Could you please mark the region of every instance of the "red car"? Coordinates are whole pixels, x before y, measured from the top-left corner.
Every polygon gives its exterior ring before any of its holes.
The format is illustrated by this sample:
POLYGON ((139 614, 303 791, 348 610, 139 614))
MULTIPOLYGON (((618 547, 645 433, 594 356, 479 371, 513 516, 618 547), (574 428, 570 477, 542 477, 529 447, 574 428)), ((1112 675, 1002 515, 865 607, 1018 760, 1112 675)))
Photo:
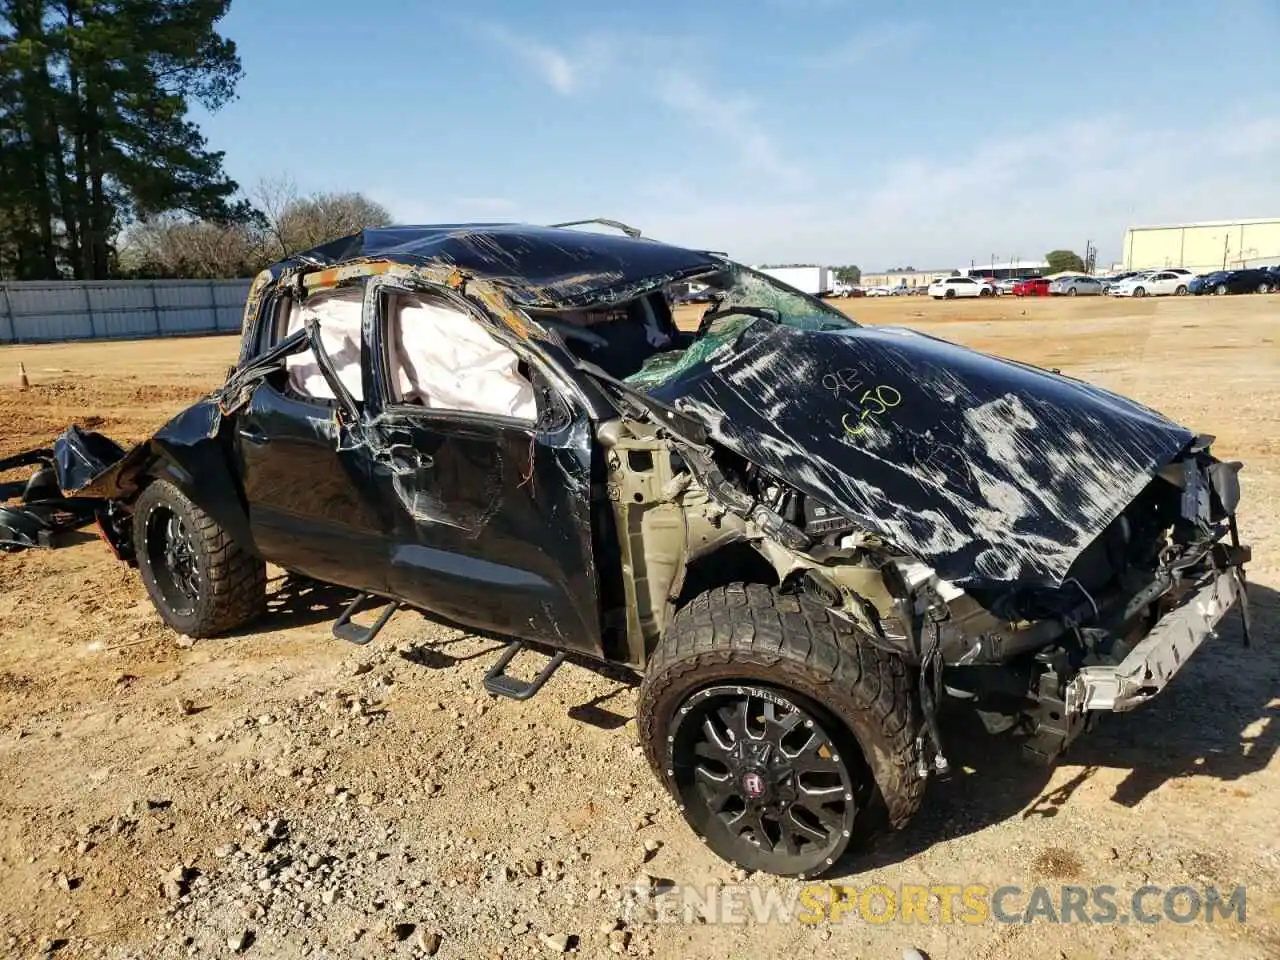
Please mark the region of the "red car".
POLYGON ((1049 288, 1050 282, 1047 278, 1038 277, 1026 279, 1014 285, 1012 293, 1016 296, 1049 296, 1049 288))

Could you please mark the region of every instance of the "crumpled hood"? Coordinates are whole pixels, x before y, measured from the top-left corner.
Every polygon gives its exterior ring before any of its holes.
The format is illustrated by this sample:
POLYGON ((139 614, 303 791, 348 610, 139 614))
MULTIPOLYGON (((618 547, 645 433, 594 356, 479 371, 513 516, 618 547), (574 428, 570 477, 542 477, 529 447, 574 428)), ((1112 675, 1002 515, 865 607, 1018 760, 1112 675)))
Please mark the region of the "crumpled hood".
POLYGON ((1195 436, 1148 407, 1079 381, 990 356, 903 328, 863 327, 833 332, 805 332, 758 320, 740 338, 647 392, 706 424, 714 440, 930 564, 944 578, 967 588, 1016 582, 1059 586, 1079 554, 1195 436))

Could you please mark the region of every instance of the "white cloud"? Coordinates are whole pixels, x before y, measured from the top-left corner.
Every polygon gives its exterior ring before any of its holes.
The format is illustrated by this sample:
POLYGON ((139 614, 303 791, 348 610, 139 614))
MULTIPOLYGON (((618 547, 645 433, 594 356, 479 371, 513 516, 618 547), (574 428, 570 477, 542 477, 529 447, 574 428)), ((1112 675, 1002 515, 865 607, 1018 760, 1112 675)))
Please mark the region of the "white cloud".
POLYGON ((471 24, 487 41, 519 58, 560 95, 574 95, 609 73, 612 85, 634 97, 654 96, 661 105, 717 139, 744 170, 765 175, 784 186, 795 186, 804 179, 800 166, 787 157, 781 145, 765 126, 753 102, 741 96, 715 90, 683 68, 654 71, 654 62, 677 63, 695 52, 686 39, 650 34, 628 36, 624 44, 619 37, 605 33, 584 34, 570 45, 554 47, 537 38, 521 34, 502 23, 471 24))
MULTIPOLYGON (((1226 120, 1219 126, 1144 127, 1121 115, 1062 124, 1032 133, 995 137, 946 153, 901 157, 864 177, 854 190, 843 183, 812 183, 783 191, 769 169, 792 170, 771 139, 750 121, 738 123, 744 105, 729 108, 697 82, 678 82, 662 87, 679 110, 713 117, 711 128, 767 176, 753 181, 726 175, 713 187, 679 169, 656 171, 649 180, 614 185, 612 199, 593 203, 593 211, 634 224, 651 237, 722 251, 747 262, 854 262, 870 270, 907 262, 922 268, 958 267, 996 257, 1036 258, 1059 246, 1080 250, 1092 239, 1104 264, 1120 257, 1124 230, 1132 225, 1280 215, 1280 199, 1275 190, 1274 158, 1280 153, 1280 115, 1226 120)), ((398 222, 451 222, 488 219, 551 222, 581 212, 542 196, 448 197, 425 201, 412 190, 385 185, 365 191, 390 209, 398 222)))
POLYGON ((886 51, 912 46, 925 35, 925 24, 920 21, 883 22, 863 28, 829 51, 826 55, 815 62, 817 66, 824 68, 851 67, 859 65, 886 51))
POLYGON ((476 30, 491 43, 519 59, 556 92, 566 96, 576 93, 599 76, 608 60, 607 42, 600 37, 588 37, 572 50, 558 48, 536 38, 521 34, 502 24, 484 23, 476 26, 476 30))
POLYGON ((767 188, 716 195, 693 193, 681 182, 661 183, 618 215, 669 241, 715 247, 747 261, 857 262, 868 270, 906 262, 925 268, 962 266, 994 256, 1032 258, 1058 246, 1083 250, 1086 239, 1096 242, 1102 263, 1119 257, 1124 230, 1130 225, 1280 215, 1280 199, 1275 190, 1274 159, 1280 152, 1280 116, 1225 120, 1220 127, 1144 127, 1120 115, 1063 124, 1034 133, 992 138, 949 155, 901 158, 878 170, 853 191, 831 184, 788 199, 767 188))
POLYGON ((719 93, 706 86, 702 81, 683 71, 672 71, 659 80, 657 96, 664 105, 713 135, 732 150, 738 161, 744 168, 776 178, 787 186, 798 185, 803 178, 803 170, 786 156, 781 146, 765 127, 752 103, 744 98, 719 93))

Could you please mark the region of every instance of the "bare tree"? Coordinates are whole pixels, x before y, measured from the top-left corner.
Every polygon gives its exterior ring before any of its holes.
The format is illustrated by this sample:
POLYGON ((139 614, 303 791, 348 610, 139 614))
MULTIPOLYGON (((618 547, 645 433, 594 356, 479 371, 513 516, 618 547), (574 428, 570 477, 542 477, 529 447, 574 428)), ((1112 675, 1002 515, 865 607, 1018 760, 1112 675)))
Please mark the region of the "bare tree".
POLYGON ((168 214, 135 222, 121 240, 120 255, 121 269, 132 276, 209 278, 250 276, 276 261, 368 227, 387 225, 392 219, 385 208, 357 192, 324 192, 301 196, 293 179, 287 175, 260 180, 249 196, 256 213, 245 222, 221 223, 168 214))
POLYGON ((304 196, 299 194, 295 181, 287 175, 260 180, 251 195, 251 199, 264 216, 272 259, 281 259, 368 227, 384 226, 391 222, 391 216, 384 207, 357 192, 322 192, 304 196))
POLYGON ((260 178, 249 194, 250 201, 263 216, 266 242, 274 257, 282 259, 290 253, 288 239, 283 229, 288 212, 300 199, 296 181, 288 174, 260 178))
POLYGON ((166 214, 136 222, 120 240, 120 270, 127 275, 147 277, 228 278, 251 276, 266 264, 268 257, 264 249, 261 226, 256 224, 221 224, 210 221, 196 220, 173 214, 166 214))

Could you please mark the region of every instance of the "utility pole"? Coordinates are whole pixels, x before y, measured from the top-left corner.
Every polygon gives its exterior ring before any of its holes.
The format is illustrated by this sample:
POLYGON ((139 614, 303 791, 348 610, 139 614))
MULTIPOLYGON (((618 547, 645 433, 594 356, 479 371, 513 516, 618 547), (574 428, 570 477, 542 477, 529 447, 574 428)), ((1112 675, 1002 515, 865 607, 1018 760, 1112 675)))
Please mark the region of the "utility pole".
POLYGON ((1229 244, 1229 233, 1224 233, 1224 248, 1222 269, 1225 271, 1227 267, 1227 263, 1229 244))

